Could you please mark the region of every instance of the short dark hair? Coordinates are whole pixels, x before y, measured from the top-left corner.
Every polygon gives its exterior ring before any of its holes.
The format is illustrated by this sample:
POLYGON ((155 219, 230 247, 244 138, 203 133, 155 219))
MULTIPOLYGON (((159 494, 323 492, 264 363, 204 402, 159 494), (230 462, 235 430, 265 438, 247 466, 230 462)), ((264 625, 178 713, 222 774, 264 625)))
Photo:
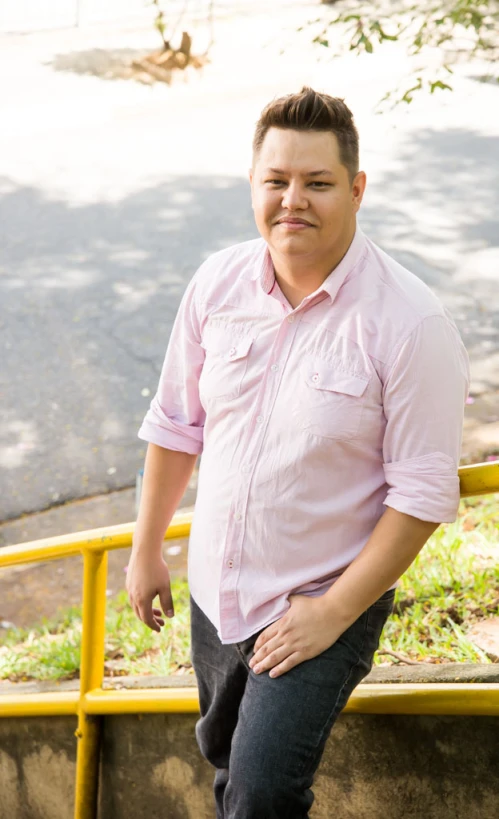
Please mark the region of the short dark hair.
POLYGON ((339 145, 340 161, 347 169, 351 184, 359 169, 359 139, 352 113, 343 100, 314 90, 305 85, 300 92, 288 95, 272 100, 263 110, 257 123, 253 141, 253 155, 255 159, 260 150, 267 132, 272 127, 291 130, 329 132, 335 134, 339 145))

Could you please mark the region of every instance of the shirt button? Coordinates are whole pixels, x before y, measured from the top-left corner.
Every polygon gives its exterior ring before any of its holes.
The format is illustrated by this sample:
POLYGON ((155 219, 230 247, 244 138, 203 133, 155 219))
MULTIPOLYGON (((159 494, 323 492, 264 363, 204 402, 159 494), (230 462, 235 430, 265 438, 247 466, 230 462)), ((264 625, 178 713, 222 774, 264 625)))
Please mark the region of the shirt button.
POLYGON ((234 356, 236 353, 236 348, 231 348, 229 352, 230 357, 231 356, 234 356))
POLYGON ((271 370, 274 372, 275 372, 279 369, 279 365, 278 364, 274 364, 271 366, 271 370))
POLYGON ((312 377, 312 381, 314 382, 318 382, 319 380, 319 376, 316 372, 312 377))
POLYGON ((261 423, 264 421, 263 416, 259 415, 256 418, 256 422, 260 424, 261 423))
POLYGON ((234 516, 236 520, 239 521, 242 519, 242 514, 238 512, 234 516))
POLYGON ((289 315, 287 319, 288 323, 293 323, 295 319, 294 315, 289 315))
POLYGON ((229 568, 232 568, 233 566, 233 561, 231 560, 229 560, 227 564, 229 568))

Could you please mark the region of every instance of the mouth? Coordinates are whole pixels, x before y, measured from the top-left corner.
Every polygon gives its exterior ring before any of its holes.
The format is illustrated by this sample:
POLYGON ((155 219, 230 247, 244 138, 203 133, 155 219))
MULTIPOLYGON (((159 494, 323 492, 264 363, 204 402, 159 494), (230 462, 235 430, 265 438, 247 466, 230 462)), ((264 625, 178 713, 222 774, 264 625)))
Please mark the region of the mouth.
POLYGON ((282 225, 287 228, 292 229, 302 229, 308 227, 312 227, 312 224, 305 220, 293 218, 282 218, 275 223, 278 225, 282 225))

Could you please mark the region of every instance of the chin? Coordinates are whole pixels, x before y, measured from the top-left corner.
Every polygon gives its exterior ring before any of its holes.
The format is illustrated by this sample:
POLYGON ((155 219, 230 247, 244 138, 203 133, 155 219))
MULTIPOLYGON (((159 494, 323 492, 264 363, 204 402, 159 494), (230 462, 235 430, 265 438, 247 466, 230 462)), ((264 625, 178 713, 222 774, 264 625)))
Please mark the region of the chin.
POLYGON ((311 246, 315 243, 311 241, 312 237, 304 232, 299 231, 295 232, 290 231, 289 233, 284 236, 274 237, 276 245, 280 245, 285 246, 290 244, 293 245, 299 244, 302 246, 311 246))

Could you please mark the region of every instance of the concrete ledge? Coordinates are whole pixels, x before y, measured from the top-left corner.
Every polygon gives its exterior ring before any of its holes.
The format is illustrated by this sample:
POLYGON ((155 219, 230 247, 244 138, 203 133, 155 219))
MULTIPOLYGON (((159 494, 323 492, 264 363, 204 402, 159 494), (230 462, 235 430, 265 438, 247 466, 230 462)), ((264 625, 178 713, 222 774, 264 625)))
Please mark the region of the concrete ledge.
POLYGON ((468 664, 454 663, 434 665, 421 663, 416 666, 377 666, 373 668, 368 676, 363 680, 363 684, 376 683, 449 683, 453 682, 464 683, 499 683, 499 664, 468 664))
MULTIPOLYGON (((436 665, 422 664, 415 666, 376 666, 364 679, 362 684, 397 683, 447 683, 451 682, 474 683, 499 683, 499 663, 483 664, 469 664, 453 663, 436 665)), ((195 675, 186 673, 181 675, 161 676, 121 676, 104 678, 103 689, 124 689, 179 687, 193 687, 197 685, 195 675)), ((8 681, 0 681, 0 694, 27 694, 79 690, 79 683, 77 679, 63 681, 30 681, 22 683, 12 683, 8 681)))
MULTIPOLYGON (((361 684, 400 683, 499 683, 499 664, 467 664, 453 663, 438 665, 422 664, 415 666, 380 666, 374 667, 361 684)), ((149 688, 191 686, 196 686, 195 676, 191 673, 178 676, 160 677, 126 676, 105 679, 103 688, 149 688)), ((2 688, 0 683, 0 694, 2 688)))

